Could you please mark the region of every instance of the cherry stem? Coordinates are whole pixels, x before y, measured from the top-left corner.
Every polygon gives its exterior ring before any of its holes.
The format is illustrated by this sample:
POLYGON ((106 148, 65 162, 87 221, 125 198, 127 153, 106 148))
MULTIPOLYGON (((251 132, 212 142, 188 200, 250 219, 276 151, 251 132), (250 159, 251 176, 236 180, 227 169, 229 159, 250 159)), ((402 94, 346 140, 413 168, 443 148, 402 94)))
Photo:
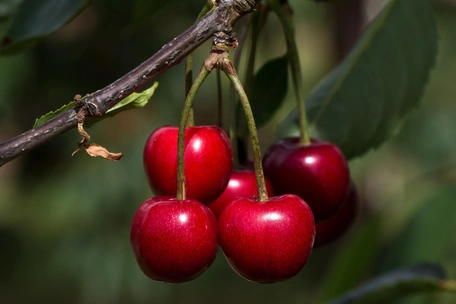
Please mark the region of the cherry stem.
MULTIPOLYGON (((192 69, 193 69, 192 64, 193 66, 193 53, 186 58, 185 65, 185 89, 186 97, 187 97, 190 91, 193 80, 192 69)), ((187 126, 192 127, 190 126, 194 126, 194 117, 193 108, 191 108, 189 112, 189 116, 187 122, 187 126)))
POLYGON ((179 200, 186 200, 186 185, 184 165, 184 148, 185 132, 188 120, 192 107, 195 96, 204 81, 210 72, 205 65, 203 65, 195 80, 188 93, 183 107, 179 128, 178 137, 178 157, 177 180, 177 191, 176 198, 179 200))
POLYGON ((246 72, 246 82, 245 84, 247 92, 251 93, 251 89, 253 81, 254 74, 255 58, 258 40, 258 31, 257 27, 258 22, 258 18, 256 17, 259 12, 255 12, 250 16, 252 29, 251 36, 251 43, 248 55, 248 58, 246 72))
POLYGON ((304 145, 310 145, 310 138, 308 125, 305 104, 305 96, 303 84, 303 79, 298 50, 294 33, 294 26, 291 14, 291 8, 285 13, 285 7, 280 4, 278 0, 268 0, 268 4, 276 14, 282 26, 286 40, 288 53, 291 64, 291 68, 293 83, 295 94, 299 115, 300 143, 304 145))
MULTIPOLYGON (((233 152, 234 157, 233 164, 233 170, 239 170, 239 155, 237 127, 237 107, 235 91, 234 86, 230 84, 228 102, 229 103, 228 130, 233 152)), ((249 19, 244 17, 244 22, 241 24, 239 36, 239 45, 235 52, 234 59, 234 65, 237 70, 241 59, 242 52, 248 32, 249 26, 249 19)))
MULTIPOLYGON (((185 96, 187 96, 188 95, 193 82, 193 53, 190 53, 192 54, 188 55, 185 61, 185 96)), ((208 0, 195 21, 199 21, 206 13, 208 13, 213 6, 212 0, 208 0)), ((187 126, 194 126, 194 118, 193 109, 191 109, 189 115, 188 121, 187 122, 187 126)))
POLYGON ((221 70, 217 69, 216 77, 217 85, 217 124, 221 129, 222 127, 222 118, 223 108, 222 110, 223 104, 222 87, 220 71, 221 70))
POLYGON ((237 170, 239 167, 239 154, 237 139, 236 113, 237 111, 235 93, 234 87, 235 86, 231 85, 230 92, 229 104, 228 131, 231 143, 233 153, 234 157, 233 162, 233 170, 237 170), (230 93, 233 92, 232 94, 230 93))
POLYGON ((248 56, 248 60, 246 72, 246 83, 245 87, 248 94, 251 94, 253 82, 254 74, 254 69, 259 36, 261 31, 264 27, 268 11, 264 9, 264 6, 262 6, 258 11, 253 13, 250 17, 252 30, 251 33, 251 43, 248 56))
POLYGON ((240 98, 241 103, 244 110, 245 115, 249 131, 251 144, 252 146, 254 162, 254 166, 257 184, 258 198, 259 202, 268 201, 268 196, 262 166, 262 161, 260 148, 258 136, 254 118, 247 95, 240 81, 235 68, 232 62, 229 58, 225 58, 222 66, 223 70, 233 85, 240 98))

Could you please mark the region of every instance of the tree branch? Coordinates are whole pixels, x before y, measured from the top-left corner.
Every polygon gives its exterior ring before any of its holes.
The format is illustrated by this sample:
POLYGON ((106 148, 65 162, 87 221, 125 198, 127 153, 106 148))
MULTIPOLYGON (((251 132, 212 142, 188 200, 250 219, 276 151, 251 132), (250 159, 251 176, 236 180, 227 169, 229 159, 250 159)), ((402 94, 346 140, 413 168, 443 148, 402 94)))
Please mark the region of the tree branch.
POLYGON ((197 22, 180 35, 164 46, 150 58, 134 69, 113 83, 91 94, 71 109, 64 112, 40 126, 25 132, 18 136, 0 144, 0 166, 39 146, 47 141, 56 137, 77 126, 78 120, 77 114, 82 108, 85 112, 85 118, 102 116, 107 110, 163 73, 180 62, 203 43, 219 32, 231 34, 234 23, 242 16, 251 12, 261 0, 214 0, 214 8, 197 22))

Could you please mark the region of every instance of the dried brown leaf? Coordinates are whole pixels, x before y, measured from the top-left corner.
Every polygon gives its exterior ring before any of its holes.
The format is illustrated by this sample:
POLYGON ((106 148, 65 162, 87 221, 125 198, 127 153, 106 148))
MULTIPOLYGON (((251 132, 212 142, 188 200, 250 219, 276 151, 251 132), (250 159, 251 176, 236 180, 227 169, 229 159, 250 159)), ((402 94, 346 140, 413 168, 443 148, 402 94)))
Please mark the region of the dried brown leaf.
POLYGON ((121 153, 114 153, 109 151, 102 146, 94 143, 88 144, 90 137, 83 127, 83 118, 82 122, 78 123, 78 131, 82 137, 82 141, 78 143, 78 149, 73 152, 72 155, 73 157, 79 150, 83 149, 92 157, 101 157, 108 160, 114 161, 118 161, 122 158, 123 154, 121 153))
POLYGON ((84 147, 85 151, 91 156, 93 157, 97 157, 99 156, 112 161, 117 161, 121 159, 123 155, 120 151, 120 153, 114 153, 109 151, 105 148, 97 144, 92 143, 84 147))

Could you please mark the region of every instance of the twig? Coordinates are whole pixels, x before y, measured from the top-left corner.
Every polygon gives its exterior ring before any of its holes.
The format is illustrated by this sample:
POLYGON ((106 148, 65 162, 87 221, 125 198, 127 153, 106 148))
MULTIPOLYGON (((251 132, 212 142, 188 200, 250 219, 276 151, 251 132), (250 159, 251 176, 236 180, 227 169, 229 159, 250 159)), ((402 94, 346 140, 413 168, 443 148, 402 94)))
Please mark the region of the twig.
POLYGON ((66 111, 38 127, 27 131, 18 136, 0 144, 0 167, 6 163, 77 126, 77 114, 82 106, 87 109, 86 119, 101 116, 109 109, 132 93, 136 91, 178 63, 203 43, 209 39, 217 32, 224 32, 231 35, 233 24, 244 15, 250 13, 261 0, 213 0, 215 5, 210 12, 180 35, 164 46, 150 58, 128 73, 113 83, 89 95, 82 101, 83 105, 77 103, 73 108, 66 111))

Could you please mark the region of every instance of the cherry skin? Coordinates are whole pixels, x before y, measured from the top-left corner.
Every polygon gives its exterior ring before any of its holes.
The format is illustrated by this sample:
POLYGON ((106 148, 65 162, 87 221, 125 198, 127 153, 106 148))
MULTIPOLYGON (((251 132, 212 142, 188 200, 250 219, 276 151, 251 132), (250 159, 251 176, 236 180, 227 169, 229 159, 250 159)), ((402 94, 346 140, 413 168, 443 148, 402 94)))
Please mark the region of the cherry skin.
POLYGON ((317 222, 328 218, 337 212, 342 205, 347 194, 350 177, 348 165, 344 156, 337 146, 331 143, 319 140, 312 139, 311 144, 306 146, 300 145, 298 138, 287 138, 278 141, 268 149, 263 159, 263 164, 265 176, 269 179, 273 186, 277 195, 289 193, 294 194, 302 198, 311 208, 317 222))
POLYGON ((348 194, 346 199, 340 210, 337 211, 333 216, 326 220, 316 223, 316 235, 315 239, 314 248, 325 245, 337 239, 347 231, 351 226, 355 220, 358 213, 360 203, 358 193, 355 185, 351 180, 349 187, 348 194))
MULTIPOLYGON (((257 191, 256 177, 254 171, 248 170, 241 170, 239 171, 233 171, 228 184, 222 195, 213 202, 208 205, 208 206, 217 218, 218 219, 223 210, 229 203, 237 198, 242 197, 256 199, 258 194, 257 191)), ((265 180, 268 196, 273 196, 274 194, 271 184, 266 178, 265 180)))
POLYGON ((248 280, 263 283, 271 283, 286 280, 296 275, 305 265, 312 250, 315 232, 314 219, 310 208, 302 199, 294 195, 283 195, 270 198, 263 202, 248 198, 239 198, 231 202, 224 210, 219 219, 219 241, 228 262, 233 269, 241 276, 248 280))
MULTIPOLYGON (((216 126, 186 127, 185 136, 184 168, 185 172, 187 197, 195 199, 206 204, 211 202, 221 195, 228 183, 231 174, 233 162, 233 154, 229 138, 223 130, 216 126)), ((176 195, 178 127, 166 126, 158 129, 151 134, 146 143, 143 156, 144 165, 147 177, 152 190, 157 195, 172 196, 176 195)))
POLYGON ((191 280, 202 274, 212 263, 216 256, 218 248, 217 222, 211 211, 204 205, 194 199, 179 200, 175 198, 161 196, 148 199, 140 205, 134 216, 131 229, 130 240, 138 264, 145 275, 154 280, 175 283, 179 283, 191 280))

